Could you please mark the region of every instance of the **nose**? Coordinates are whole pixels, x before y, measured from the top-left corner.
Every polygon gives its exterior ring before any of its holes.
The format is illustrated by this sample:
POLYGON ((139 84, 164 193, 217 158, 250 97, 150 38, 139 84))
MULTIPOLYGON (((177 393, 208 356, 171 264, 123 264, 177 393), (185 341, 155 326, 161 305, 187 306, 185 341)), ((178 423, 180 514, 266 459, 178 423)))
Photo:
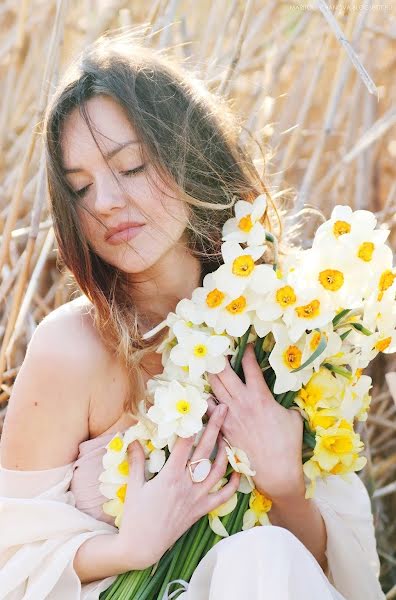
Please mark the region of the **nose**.
POLYGON ((96 192, 94 209, 97 214, 103 214, 101 215, 110 214, 115 209, 124 208, 127 204, 127 194, 121 186, 115 176, 114 177, 111 172, 105 174, 100 178, 97 179, 96 184, 96 192))

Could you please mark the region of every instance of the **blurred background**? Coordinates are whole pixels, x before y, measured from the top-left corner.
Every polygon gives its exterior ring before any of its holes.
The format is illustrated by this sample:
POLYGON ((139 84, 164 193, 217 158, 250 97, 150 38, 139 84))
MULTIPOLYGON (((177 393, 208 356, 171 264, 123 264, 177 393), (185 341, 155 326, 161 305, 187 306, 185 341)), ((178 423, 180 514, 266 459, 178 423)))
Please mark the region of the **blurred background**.
MULTIPOLYGON (((304 208, 305 222, 300 241, 305 246, 324 215, 327 219, 335 204, 348 204, 354 209, 368 208, 391 229, 390 243, 395 251, 396 237, 396 3, 260 0, 68 0, 0 0, 0 434, 12 386, 25 355, 27 343, 42 317, 77 295, 72 279, 57 266, 57 250, 49 216, 41 129, 44 108, 66 64, 78 55, 81 49, 106 31, 133 27, 144 33, 147 44, 159 49, 171 48, 171 53, 195 73, 209 89, 221 91, 243 119, 242 140, 249 147, 259 171, 263 172, 271 190, 285 199, 291 216, 304 208)), ((356 427, 366 446, 367 466, 359 473, 370 494, 381 561, 381 582, 388 599, 396 598, 396 404, 391 392, 393 376, 384 377, 396 369, 393 358, 382 355, 372 363, 373 397, 368 420, 356 427)))

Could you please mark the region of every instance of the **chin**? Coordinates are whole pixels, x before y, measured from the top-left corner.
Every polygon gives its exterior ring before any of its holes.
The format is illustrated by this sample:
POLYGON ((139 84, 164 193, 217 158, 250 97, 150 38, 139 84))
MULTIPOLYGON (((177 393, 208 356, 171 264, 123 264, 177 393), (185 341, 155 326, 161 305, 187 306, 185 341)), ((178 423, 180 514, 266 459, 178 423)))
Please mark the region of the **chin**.
POLYGON ((101 257, 108 263, 126 273, 133 274, 141 273, 153 267, 161 258, 166 253, 166 249, 162 252, 160 248, 155 252, 151 249, 142 249, 138 248, 135 250, 128 247, 119 246, 119 252, 113 252, 110 257, 107 252, 105 257, 102 253, 101 257))

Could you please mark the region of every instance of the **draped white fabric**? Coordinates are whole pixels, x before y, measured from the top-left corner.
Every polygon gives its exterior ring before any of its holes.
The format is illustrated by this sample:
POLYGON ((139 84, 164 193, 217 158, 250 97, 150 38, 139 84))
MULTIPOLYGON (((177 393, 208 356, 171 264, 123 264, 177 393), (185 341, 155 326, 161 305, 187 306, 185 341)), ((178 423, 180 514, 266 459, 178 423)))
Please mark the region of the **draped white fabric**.
MULTIPOLYGON (((385 598, 378 581, 379 565, 371 508, 367 490, 356 474, 351 474, 348 482, 334 475, 326 481, 318 481, 315 500, 326 523, 328 540, 327 551, 329 570, 327 579, 312 555, 295 536, 282 528, 270 526, 258 527, 223 540, 210 551, 197 567, 187 589, 177 596, 183 600, 234 600, 247 597, 251 600, 268 597, 289 600, 321 598, 321 600, 380 600, 385 598), (308 596, 308 590, 316 590, 316 595, 308 596)), ((101 591, 109 587, 116 577, 112 577, 82 585, 73 568, 73 560, 78 547, 91 536, 115 533, 115 528, 84 513, 75 507, 73 494, 69 490, 73 467, 72 463, 58 468, 39 471, 17 471, 0 468, 0 600, 97 600, 101 591)))
POLYGON ((109 587, 116 577, 111 577, 95 582, 82 585, 73 567, 73 560, 80 545, 86 540, 96 535, 110 534, 116 532, 116 528, 94 518, 75 508, 73 494, 68 490, 72 476, 74 462, 59 468, 33 471, 21 471, 5 469, 0 466, 0 600, 96 600, 99 596, 100 592, 109 587))

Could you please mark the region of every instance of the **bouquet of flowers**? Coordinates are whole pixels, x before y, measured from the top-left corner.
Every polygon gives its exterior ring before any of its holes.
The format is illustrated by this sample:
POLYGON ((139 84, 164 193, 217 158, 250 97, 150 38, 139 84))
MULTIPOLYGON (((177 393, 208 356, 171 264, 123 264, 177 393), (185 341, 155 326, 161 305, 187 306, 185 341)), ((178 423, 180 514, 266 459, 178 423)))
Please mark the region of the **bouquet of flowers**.
MULTIPOLYGON (((355 422, 366 420, 370 402, 371 378, 361 372, 379 352, 392 353, 396 348, 395 271, 392 250, 385 244, 390 231, 378 227, 372 212, 336 205, 330 218, 318 228, 311 248, 288 254, 280 266, 276 240, 262 225, 267 203, 263 194, 252 203, 238 200, 234 207, 234 216, 223 225, 222 265, 215 271, 205 276, 202 286, 194 290, 191 299, 182 299, 166 320, 145 336, 153 335, 166 326, 170 330, 158 350, 162 355, 163 373, 150 380, 147 385, 150 408, 143 399, 139 405, 139 422, 122 434, 116 434, 106 447, 100 479, 100 491, 107 499, 102 510, 114 517, 116 527, 121 523, 129 469, 126 453, 129 444, 138 439, 146 454, 146 480, 161 470, 178 436, 189 437, 196 434, 196 445, 207 423, 208 396, 212 393, 207 374, 223 371, 229 355, 232 368, 242 377, 241 362, 247 343, 254 343, 255 353, 264 377, 276 400, 284 407, 298 410, 304 418, 302 463, 306 485, 306 498, 314 496, 316 479, 336 475, 346 478, 348 473, 362 469, 367 460, 362 454, 364 445, 354 428, 355 422), (269 264, 263 259, 271 246, 274 260, 269 264)), ((255 489, 252 478, 255 474, 244 451, 227 443, 229 465, 226 475, 216 488, 223 486, 233 469, 241 474, 240 485, 233 497, 193 525, 164 555, 154 567, 121 575, 100 598, 133 598, 139 600, 168 598, 169 582, 176 579, 188 582, 199 561, 220 538, 257 525, 270 525, 271 500, 255 489)))

